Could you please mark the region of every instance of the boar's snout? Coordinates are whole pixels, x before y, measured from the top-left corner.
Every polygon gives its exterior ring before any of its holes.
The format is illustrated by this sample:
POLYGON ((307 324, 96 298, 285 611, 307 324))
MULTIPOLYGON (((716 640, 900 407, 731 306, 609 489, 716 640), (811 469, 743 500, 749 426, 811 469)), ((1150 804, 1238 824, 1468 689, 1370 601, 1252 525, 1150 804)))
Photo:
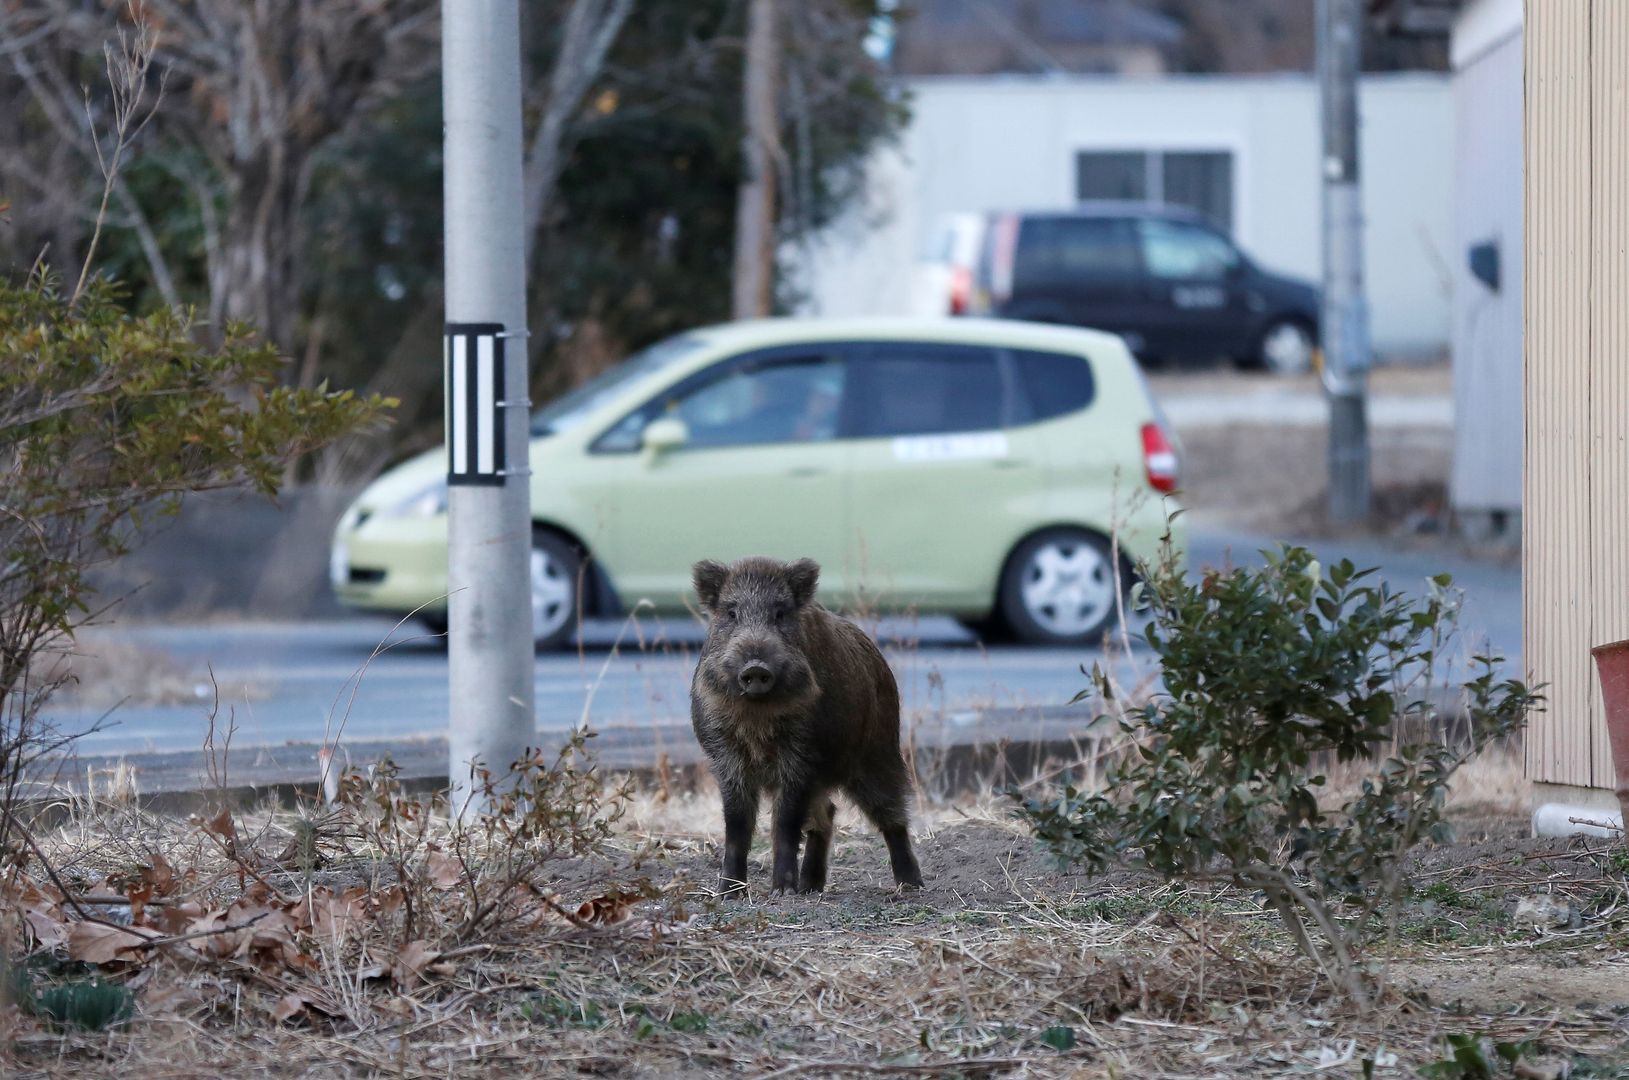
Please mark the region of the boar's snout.
POLYGON ((758 697, 766 694, 774 688, 776 677, 772 669, 761 660, 752 660, 743 665, 738 674, 737 680, 742 692, 751 697, 758 697))

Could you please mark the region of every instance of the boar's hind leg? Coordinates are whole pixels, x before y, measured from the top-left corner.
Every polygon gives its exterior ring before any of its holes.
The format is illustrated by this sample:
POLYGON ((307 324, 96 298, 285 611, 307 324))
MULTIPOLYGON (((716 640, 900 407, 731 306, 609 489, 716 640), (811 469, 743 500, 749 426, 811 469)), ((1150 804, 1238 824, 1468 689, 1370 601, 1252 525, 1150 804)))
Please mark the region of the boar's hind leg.
POLYGON ((834 829, 835 804, 822 793, 816 797, 810 812, 806 834, 807 840, 798 887, 801 892, 823 892, 827 878, 829 855, 834 829))
POLYGON ((923 883, 919 866, 912 849, 907 827, 908 821, 905 799, 908 788, 902 767, 900 776, 885 783, 857 784, 848 791, 854 801, 879 830, 888 848, 892 872, 896 883, 919 888, 923 883))
POLYGON ((772 827, 773 854, 772 891, 783 892, 796 890, 798 882, 798 854, 803 831, 808 818, 813 794, 807 787, 788 784, 782 788, 776 803, 772 827))
POLYGON ((723 788, 723 813, 725 824, 725 845, 720 885, 722 891, 732 891, 746 888, 747 860, 758 811, 758 792, 754 789, 730 785, 723 788))

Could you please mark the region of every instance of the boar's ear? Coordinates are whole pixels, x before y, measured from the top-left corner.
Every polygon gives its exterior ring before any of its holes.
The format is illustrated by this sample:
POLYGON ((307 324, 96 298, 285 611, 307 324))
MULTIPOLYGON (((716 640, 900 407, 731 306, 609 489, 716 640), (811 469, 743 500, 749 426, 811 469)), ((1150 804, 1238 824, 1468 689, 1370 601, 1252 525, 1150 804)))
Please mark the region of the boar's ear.
POLYGON ((728 568, 719 562, 708 560, 702 560, 693 566, 693 584, 702 608, 711 611, 716 607, 722 588, 728 575, 728 568))
POLYGON ((814 596, 818 583, 820 567, 813 559, 803 558, 788 565, 786 569, 786 577, 792 592, 794 603, 799 606, 807 604, 814 596))

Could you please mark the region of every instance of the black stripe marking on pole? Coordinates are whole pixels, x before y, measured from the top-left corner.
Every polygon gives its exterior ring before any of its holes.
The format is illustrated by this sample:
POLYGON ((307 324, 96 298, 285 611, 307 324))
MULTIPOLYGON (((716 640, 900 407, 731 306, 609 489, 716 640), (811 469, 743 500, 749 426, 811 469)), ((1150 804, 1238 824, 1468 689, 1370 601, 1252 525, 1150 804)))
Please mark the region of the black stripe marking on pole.
POLYGON ((445 371, 449 484, 502 486, 506 481, 504 367, 505 341, 503 324, 490 323, 448 323, 445 328, 445 371))

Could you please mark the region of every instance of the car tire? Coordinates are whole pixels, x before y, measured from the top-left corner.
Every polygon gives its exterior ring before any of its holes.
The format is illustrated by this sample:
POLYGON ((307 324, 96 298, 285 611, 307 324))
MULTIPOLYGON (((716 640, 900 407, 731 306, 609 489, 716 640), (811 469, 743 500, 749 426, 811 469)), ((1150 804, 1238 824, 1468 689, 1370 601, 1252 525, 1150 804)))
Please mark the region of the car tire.
POLYGON ((1032 644, 1067 645, 1095 644, 1100 641, 1116 617, 1116 590, 1122 586, 1108 541, 1096 534, 1078 528, 1053 528, 1029 537, 1014 550, 1003 572, 1000 593, 1000 613, 1018 640, 1032 644))
POLYGON ((581 552, 571 543, 550 530, 540 528, 534 530, 528 566, 534 645, 538 651, 554 651, 568 643, 577 627, 578 602, 583 560, 581 552))
POLYGON ((1313 328, 1305 320, 1294 317, 1282 317, 1271 320, 1258 336, 1252 353, 1241 361, 1241 366, 1257 370, 1264 370, 1280 375, 1298 375, 1312 370, 1317 347, 1316 337, 1313 328))

